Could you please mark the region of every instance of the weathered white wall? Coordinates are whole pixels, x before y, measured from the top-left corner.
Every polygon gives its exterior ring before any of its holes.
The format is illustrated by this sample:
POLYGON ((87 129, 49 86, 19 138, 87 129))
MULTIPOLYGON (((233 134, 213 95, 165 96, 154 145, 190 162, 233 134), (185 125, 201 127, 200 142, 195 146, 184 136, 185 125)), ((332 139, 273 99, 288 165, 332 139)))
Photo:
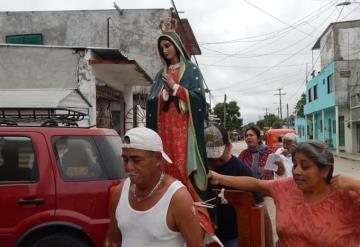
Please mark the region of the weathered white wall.
POLYGON ((349 109, 349 96, 350 96, 349 92, 355 93, 356 92, 360 92, 360 86, 354 86, 359 84, 358 79, 360 68, 360 60, 351 60, 349 61, 335 61, 335 81, 336 101, 336 105, 345 106, 349 109), (349 72, 349 77, 344 76, 341 72, 349 72))
POLYGON ((80 91, 84 96, 90 103, 92 107, 89 110, 89 125, 91 126, 96 125, 96 79, 94 75, 91 70, 91 66, 87 62, 92 58, 92 51, 90 50, 86 50, 84 51, 80 51, 79 53, 80 55, 78 63, 78 87, 80 91))
POLYGON ((96 80, 91 71, 88 61, 91 57, 91 50, 75 50, 70 48, 42 47, 16 46, 0 46, 0 89, 41 89, 45 90, 58 89, 79 89, 82 94, 92 106, 89 110, 89 117, 86 121, 88 126, 96 124, 96 80))
MULTIPOLYGON (((349 119, 349 109, 347 108, 339 108, 339 116, 344 116, 345 124, 344 128, 345 132, 345 152, 353 152, 352 147, 353 147, 352 142, 353 144, 353 129, 347 127, 349 119)), ((355 139, 355 136, 354 137, 355 139)))
POLYGON ((332 29, 329 29, 323 36, 320 41, 320 52, 321 66, 321 70, 323 70, 326 66, 334 61, 334 40, 333 33, 332 29))
POLYGON ((49 48, 6 46, 0 46, 0 86, 2 89, 33 88, 77 88, 77 67, 79 58, 79 54, 75 53, 73 49, 49 48))
POLYGON ((160 33, 159 27, 159 23, 162 18, 170 15, 170 10, 166 9, 139 9, 123 10, 122 14, 115 10, 51 11, 11 12, 0 12, 0 38, 4 43, 6 35, 10 35, 36 33, 41 33, 43 36, 44 45, 76 46, 85 47, 107 47, 107 19, 110 18, 110 27, 109 42, 111 48, 118 48, 129 56, 130 59, 135 59, 145 70, 152 78, 160 67, 160 62, 158 58, 156 46, 156 40, 160 33))
POLYGON ((337 40, 338 52, 339 60, 359 60, 360 58, 360 27, 348 27, 350 28, 342 29, 338 29, 337 32, 337 40))
POLYGON ((360 21, 356 20, 358 21, 341 22, 331 25, 321 38, 320 43, 321 69, 325 68, 328 64, 334 61, 353 60, 360 60, 360 21))

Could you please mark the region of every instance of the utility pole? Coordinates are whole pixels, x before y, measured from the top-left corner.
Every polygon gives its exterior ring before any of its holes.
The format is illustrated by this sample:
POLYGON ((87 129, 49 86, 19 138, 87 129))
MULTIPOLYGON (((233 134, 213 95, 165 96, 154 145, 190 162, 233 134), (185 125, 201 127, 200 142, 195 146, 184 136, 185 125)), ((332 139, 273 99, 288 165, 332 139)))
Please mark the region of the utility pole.
POLYGON ((287 124, 287 128, 289 128, 289 106, 290 105, 286 104, 287 108, 287 122, 286 120, 287 124))
POLYGON ((276 89, 280 92, 277 94, 273 94, 275 95, 279 95, 280 105, 279 109, 280 113, 280 119, 282 120, 283 119, 282 116, 282 102, 281 97, 282 95, 286 95, 286 93, 282 93, 281 90, 282 92, 282 88, 280 88, 276 89))
POLYGON ((224 118, 223 119, 224 129, 226 129, 226 94, 224 94, 224 118))
POLYGON ((109 16, 107 19, 107 48, 109 48, 110 41, 109 40, 109 23, 111 18, 109 16))
POLYGON ((266 127, 269 127, 267 123, 268 119, 267 121, 268 109, 269 108, 265 108, 265 112, 266 110, 265 115, 264 122, 266 127))

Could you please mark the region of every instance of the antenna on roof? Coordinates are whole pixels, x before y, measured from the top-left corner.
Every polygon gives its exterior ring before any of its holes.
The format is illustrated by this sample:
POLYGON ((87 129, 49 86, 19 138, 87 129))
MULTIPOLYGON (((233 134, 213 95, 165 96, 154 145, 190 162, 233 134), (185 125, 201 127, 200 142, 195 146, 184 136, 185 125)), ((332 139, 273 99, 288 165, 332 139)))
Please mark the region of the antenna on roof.
POLYGON ((114 1, 113 3, 115 8, 119 13, 121 15, 123 15, 123 11, 114 1))

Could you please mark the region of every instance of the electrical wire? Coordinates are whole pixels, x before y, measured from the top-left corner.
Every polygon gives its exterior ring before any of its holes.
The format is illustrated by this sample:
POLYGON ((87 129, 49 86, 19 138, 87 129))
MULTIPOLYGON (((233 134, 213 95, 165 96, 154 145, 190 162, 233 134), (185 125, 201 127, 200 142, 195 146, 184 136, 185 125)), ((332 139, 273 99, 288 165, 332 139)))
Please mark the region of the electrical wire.
MULTIPOLYGON (((234 43, 237 41, 242 41, 248 39, 252 39, 265 36, 272 35, 276 35, 280 32, 285 30, 289 30, 289 27, 287 27, 271 32, 262 34, 251 36, 235 39, 231 40, 211 42, 200 42, 198 43, 202 45, 211 44, 219 44, 234 43)), ((303 17, 294 23, 299 23, 297 24, 290 24, 290 26, 294 26, 296 27, 305 23, 306 23, 306 21, 302 22, 299 22, 309 17, 318 12, 321 13, 325 12, 324 11, 324 7, 328 5, 330 6, 334 4, 337 0, 335 0, 333 1, 328 3, 322 6, 304 17, 303 17)))
POLYGON ((281 23, 298 31, 308 36, 313 37, 314 37, 313 35, 303 31, 303 30, 300 29, 293 25, 289 24, 275 16, 266 11, 259 7, 247 0, 243 0, 243 1, 252 6, 260 11, 273 18, 281 23))

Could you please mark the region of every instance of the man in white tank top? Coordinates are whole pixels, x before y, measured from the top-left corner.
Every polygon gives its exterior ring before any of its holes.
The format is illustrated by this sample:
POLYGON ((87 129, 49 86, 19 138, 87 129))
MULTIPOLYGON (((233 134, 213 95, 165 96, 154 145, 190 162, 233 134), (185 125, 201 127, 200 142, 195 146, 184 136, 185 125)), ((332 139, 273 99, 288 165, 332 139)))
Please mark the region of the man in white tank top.
POLYGON ((184 247, 185 245, 189 247, 204 247, 203 236, 199 221, 198 216, 194 207, 192 197, 184 186, 178 181, 163 172, 164 161, 171 164, 171 159, 164 153, 161 139, 157 133, 150 129, 142 127, 138 127, 130 130, 124 135, 124 143, 122 147, 122 156, 124 163, 125 170, 129 176, 123 184, 119 185, 112 197, 111 206, 112 210, 111 215, 110 222, 104 246, 109 247, 121 246, 124 247, 184 247))

